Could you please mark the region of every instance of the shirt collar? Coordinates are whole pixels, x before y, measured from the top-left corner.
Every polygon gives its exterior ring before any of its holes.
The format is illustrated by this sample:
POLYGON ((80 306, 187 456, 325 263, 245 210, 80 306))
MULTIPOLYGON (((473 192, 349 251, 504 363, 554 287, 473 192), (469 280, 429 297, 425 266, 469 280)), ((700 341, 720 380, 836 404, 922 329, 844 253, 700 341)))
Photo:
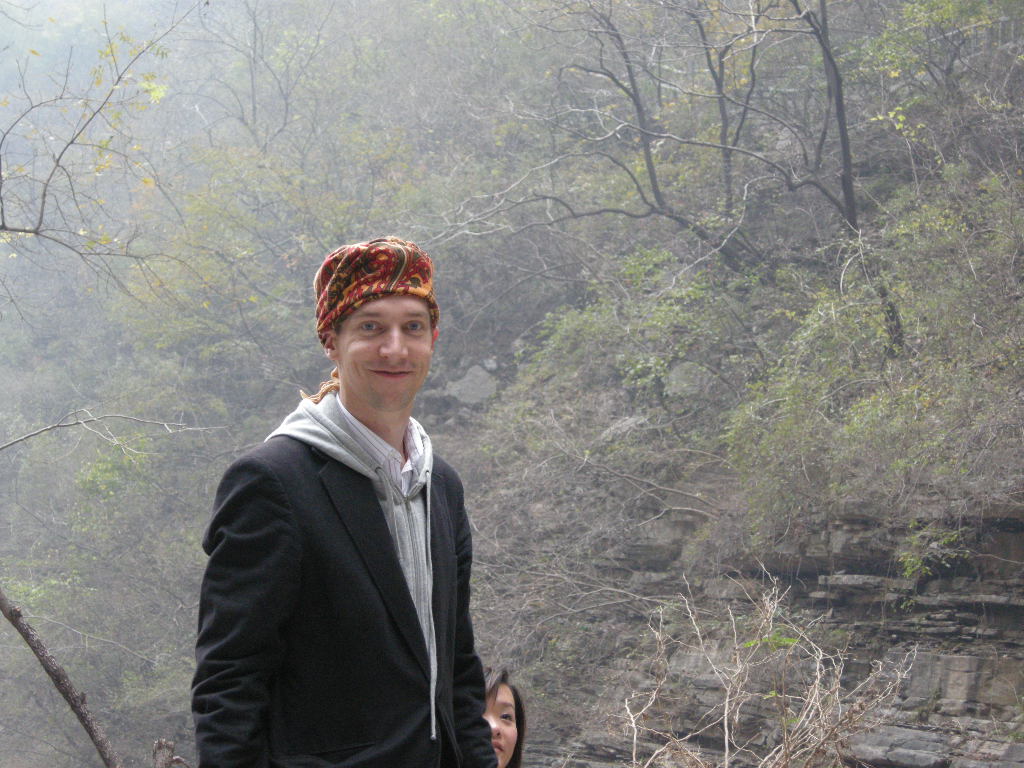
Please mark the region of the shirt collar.
POLYGON ((414 428, 411 418, 407 423, 403 443, 408 459, 404 461, 401 453, 347 410, 342 401, 339 393, 335 393, 340 407, 342 416, 350 427, 350 432, 362 448, 382 466, 389 469, 393 468, 397 471, 393 478, 400 487, 407 484, 402 481, 401 475, 407 475, 409 480, 419 474, 424 458, 424 447, 419 431, 414 428))

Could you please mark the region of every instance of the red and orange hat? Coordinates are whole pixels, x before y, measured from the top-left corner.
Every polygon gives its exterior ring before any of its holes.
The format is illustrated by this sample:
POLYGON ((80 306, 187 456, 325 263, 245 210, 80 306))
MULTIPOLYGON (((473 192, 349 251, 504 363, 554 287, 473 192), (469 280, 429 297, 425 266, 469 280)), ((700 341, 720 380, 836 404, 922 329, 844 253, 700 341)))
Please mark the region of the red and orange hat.
POLYGON ((341 247, 327 256, 317 273, 314 282, 314 290, 316 297, 317 332, 322 344, 339 321, 367 302, 390 295, 410 295, 424 299, 429 307, 431 325, 436 328, 439 318, 439 311, 433 291, 432 278, 433 266, 430 257, 413 243, 391 236, 341 247))

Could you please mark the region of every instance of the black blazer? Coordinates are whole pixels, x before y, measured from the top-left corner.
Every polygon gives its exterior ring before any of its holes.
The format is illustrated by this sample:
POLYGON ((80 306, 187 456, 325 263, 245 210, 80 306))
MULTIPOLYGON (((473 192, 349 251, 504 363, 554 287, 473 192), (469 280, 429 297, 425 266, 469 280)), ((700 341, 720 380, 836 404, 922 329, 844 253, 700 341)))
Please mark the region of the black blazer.
POLYGON ((483 717, 483 680, 469 616, 471 541, 461 482, 451 467, 435 456, 431 489, 430 534, 433 580, 433 607, 438 659, 437 689, 438 741, 430 741, 429 669, 426 646, 388 528, 369 479, 298 440, 278 435, 242 457, 227 470, 218 489, 213 518, 202 544, 209 557, 201 591, 193 702, 199 768, 433 768, 438 765, 490 768, 496 765, 488 727, 483 717))

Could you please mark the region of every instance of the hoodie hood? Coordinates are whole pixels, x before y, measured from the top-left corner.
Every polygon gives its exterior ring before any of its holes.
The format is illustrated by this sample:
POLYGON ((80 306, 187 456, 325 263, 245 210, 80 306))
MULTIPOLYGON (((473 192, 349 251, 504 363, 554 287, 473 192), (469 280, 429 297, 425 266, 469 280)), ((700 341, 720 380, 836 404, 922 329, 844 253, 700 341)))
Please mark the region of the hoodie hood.
MULTIPOLYGON (((364 450, 354 436, 347 430, 340 402, 335 394, 324 397, 318 404, 304 398, 298 405, 267 438, 279 435, 286 435, 304 442, 376 482, 381 478, 381 465, 364 450)), ((414 479, 410 493, 417 493, 425 482, 432 467, 432 448, 429 437, 417 421, 410 418, 410 425, 417 433, 422 444, 424 456, 417 475, 414 479)))

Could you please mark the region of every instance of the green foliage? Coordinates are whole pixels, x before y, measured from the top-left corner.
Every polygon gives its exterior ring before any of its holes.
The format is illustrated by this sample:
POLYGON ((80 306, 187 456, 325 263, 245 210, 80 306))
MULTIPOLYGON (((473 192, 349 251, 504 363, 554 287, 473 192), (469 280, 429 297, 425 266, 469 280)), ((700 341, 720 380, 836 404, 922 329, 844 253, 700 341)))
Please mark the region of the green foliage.
MULTIPOLYGON (((973 177, 960 166, 949 166, 944 174, 950 194, 918 198, 890 222, 886 252, 886 280, 897 299, 907 340, 904 356, 892 358, 886 354, 886 330, 873 284, 847 269, 842 292, 825 291, 788 342, 787 351, 765 379, 751 388, 751 400, 736 410, 728 433, 731 462, 745 475, 752 515, 781 533, 793 519, 811 510, 826 513, 853 504, 883 520, 899 520, 924 504, 940 502, 951 516, 996 501, 1000 494, 986 492, 990 478, 1012 462, 1011 426, 1020 410, 1009 384, 1020 362, 1020 308, 1016 296, 1019 279, 1010 268, 1022 231, 1019 184, 993 175, 973 177), (989 189, 994 191, 959 197, 959 191, 989 189)), ((929 564, 919 559, 920 547, 910 546, 901 558, 904 567, 926 576, 929 564)))
MULTIPOLYGON (((782 633, 779 629, 775 629, 772 634, 757 638, 752 639, 743 643, 741 647, 746 648, 753 648, 764 644, 771 651, 776 651, 780 649, 792 647, 799 642, 799 638, 789 636, 782 633)), ((768 697, 777 696, 777 692, 771 691, 768 697)))
POLYGON ((946 64, 945 56, 957 55, 954 49, 973 37, 983 39, 987 30, 1005 18, 1020 11, 1019 5, 1009 0, 912 0, 898 5, 894 14, 885 31, 866 43, 867 61, 882 75, 891 79, 912 79, 924 77, 928 71, 946 64))
POLYGON ((915 521, 901 548, 897 554, 897 560, 904 578, 915 580, 925 580, 968 559, 971 551, 965 546, 965 531, 961 529, 949 529, 934 522, 923 523, 915 521))

